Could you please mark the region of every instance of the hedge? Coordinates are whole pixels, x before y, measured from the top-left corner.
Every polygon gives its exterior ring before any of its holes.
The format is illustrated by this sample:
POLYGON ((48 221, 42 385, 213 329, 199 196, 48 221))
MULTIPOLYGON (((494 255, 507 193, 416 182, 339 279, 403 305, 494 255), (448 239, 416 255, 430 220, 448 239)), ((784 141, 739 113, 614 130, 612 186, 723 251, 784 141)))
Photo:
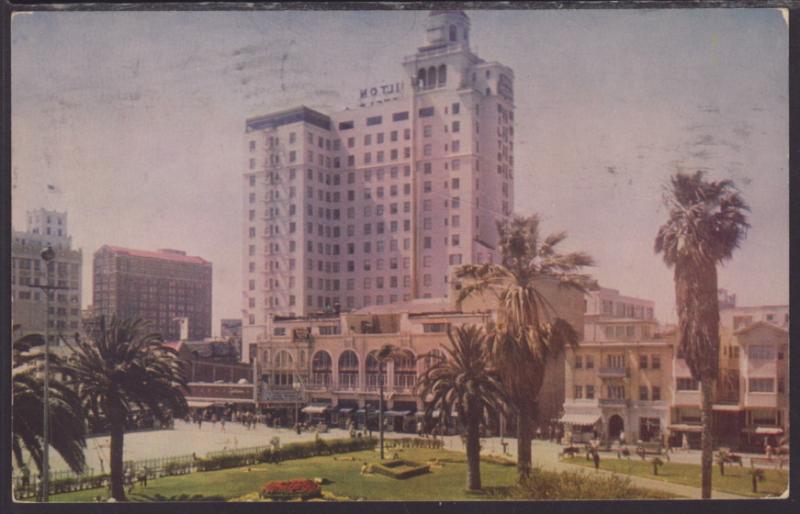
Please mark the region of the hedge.
POLYGON ((208 458, 197 459, 197 471, 208 471, 253 465, 259 463, 273 463, 295 459, 365 450, 374 449, 377 443, 376 439, 340 439, 326 440, 320 439, 308 442, 290 443, 278 448, 270 448, 243 454, 216 455, 208 458))
POLYGON ((407 448, 420 448, 439 449, 443 447, 444 441, 440 439, 413 437, 407 437, 403 438, 398 438, 386 439, 384 442, 384 448, 394 448, 398 447, 407 448))

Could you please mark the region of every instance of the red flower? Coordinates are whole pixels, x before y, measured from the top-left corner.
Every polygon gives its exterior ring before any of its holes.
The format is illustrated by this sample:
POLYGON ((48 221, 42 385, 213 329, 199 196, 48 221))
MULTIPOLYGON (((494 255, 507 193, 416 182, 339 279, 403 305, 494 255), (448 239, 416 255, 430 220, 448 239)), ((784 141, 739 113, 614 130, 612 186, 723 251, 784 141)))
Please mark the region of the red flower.
POLYGON ((321 487, 312 480, 304 479, 297 479, 285 481, 272 481, 265 484, 262 490, 262 495, 267 496, 306 497, 319 495, 321 492, 321 487))

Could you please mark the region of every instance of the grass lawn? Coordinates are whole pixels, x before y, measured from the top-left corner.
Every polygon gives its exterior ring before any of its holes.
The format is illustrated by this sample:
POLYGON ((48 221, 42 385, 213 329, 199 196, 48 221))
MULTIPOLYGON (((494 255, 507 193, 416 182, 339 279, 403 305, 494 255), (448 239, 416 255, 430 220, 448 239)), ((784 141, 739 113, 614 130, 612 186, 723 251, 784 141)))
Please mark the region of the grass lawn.
MULTIPOLYGON (((769 495, 781 495, 788 486, 788 472, 784 470, 764 469, 765 480, 758 483, 758 493, 752 493, 752 484, 749 468, 730 464, 725 466, 725 475, 721 477, 719 467, 715 463, 713 467, 712 480, 712 489, 724 492, 759 498, 769 495)), ((639 476, 652 479, 699 487, 701 482, 701 465, 666 462, 659 467, 657 476, 653 475, 653 469, 648 456, 648 461, 643 461, 637 457, 619 459, 615 456, 607 455, 601 459, 600 468, 618 473, 639 476)), ((564 462, 593 468, 593 463, 582 456, 577 456, 564 462)))
MULTIPOLYGON (((147 488, 136 487, 130 496, 131 500, 146 501, 156 499, 190 499, 197 494, 197 500, 228 500, 259 491, 266 481, 320 477, 331 481, 322 488, 338 497, 372 500, 461 500, 482 499, 481 495, 466 494, 466 461, 463 453, 440 450, 407 448, 399 452, 400 458, 423 464, 436 457, 441 465, 433 465, 432 472, 401 480, 375 474, 362 476, 360 472, 363 462, 378 462, 378 452, 361 451, 330 456, 285 461, 279 464, 260 464, 249 468, 237 468, 208 472, 197 472, 186 475, 151 480, 147 488)), ((481 466, 482 485, 488 489, 503 490, 516 482, 516 467, 482 461, 481 466)), ((52 502, 91 502, 97 494, 105 497, 107 493, 103 488, 62 494, 50 497, 52 502)), ((388 458, 395 450, 389 450, 388 458)))
MULTIPOLYGON (((396 479, 376 474, 360 475, 363 462, 375 462, 379 460, 377 452, 364 451, 341 454, 334 456, 316 457, 286 461, 279 464, 260 464, 249 468, 237 468, 208 472, 197 472, 181 476, 160 478, 150 481, 147 489, 136 487, 130 496, 132 500, 145 500, 158 494, 166 498, 177 497, 184 494, 191 496, 201 495, 206 499, 228 499, 235 498, 260 490, 264 483, 271 480, 323 477, 331 482, 322 487, 337 496, 378 500, 451 500, 475 498, 465 493, 466 477, 466 467, 465 456, 461 453, 438 450, 408 448, 399 452, 402 458, 423 464, 435 457, 442 463, 442 467, 435 467, 432 472, 403 480, 396 479)), ((505 486, 514 482, 516 474, 515 467, 488 463, 481 463, 481 475, 484 486, 505 486)), ((62 494, 53 496, 51 501, 92 501, 97 494, 105 495, 107 491, 96 489, 62 494)), ((387 458, 393 454, 394 450, 388 450, 387 458)))

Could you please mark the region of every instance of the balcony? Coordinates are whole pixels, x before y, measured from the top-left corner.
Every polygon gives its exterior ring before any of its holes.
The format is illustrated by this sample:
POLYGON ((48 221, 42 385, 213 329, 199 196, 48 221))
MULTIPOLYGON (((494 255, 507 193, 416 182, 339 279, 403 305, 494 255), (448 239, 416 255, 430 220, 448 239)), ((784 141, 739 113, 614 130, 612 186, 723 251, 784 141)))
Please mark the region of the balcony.
POLYGON ((629 368, 612 368, 602 367, 598 369, 598 376, 602 378, 625 378, 630 375, 629 368))
POLYGON ((607 407, 625 407, 629 405, 629 400, 622 398, 600 398, 598 401, 600 407, 606 406, 607 407))

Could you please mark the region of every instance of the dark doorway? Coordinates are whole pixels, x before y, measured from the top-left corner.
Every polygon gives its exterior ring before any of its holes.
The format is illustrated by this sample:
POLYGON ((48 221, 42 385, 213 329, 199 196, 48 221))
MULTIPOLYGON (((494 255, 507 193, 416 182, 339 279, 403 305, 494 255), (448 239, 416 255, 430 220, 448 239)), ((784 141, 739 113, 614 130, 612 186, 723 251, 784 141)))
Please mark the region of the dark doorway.
POLYGON ((620 415, 613 415, 609 418, 608 425, 608 434, 610 439, 619 439, 620 435, 624 429, 624 422, 620 415))

